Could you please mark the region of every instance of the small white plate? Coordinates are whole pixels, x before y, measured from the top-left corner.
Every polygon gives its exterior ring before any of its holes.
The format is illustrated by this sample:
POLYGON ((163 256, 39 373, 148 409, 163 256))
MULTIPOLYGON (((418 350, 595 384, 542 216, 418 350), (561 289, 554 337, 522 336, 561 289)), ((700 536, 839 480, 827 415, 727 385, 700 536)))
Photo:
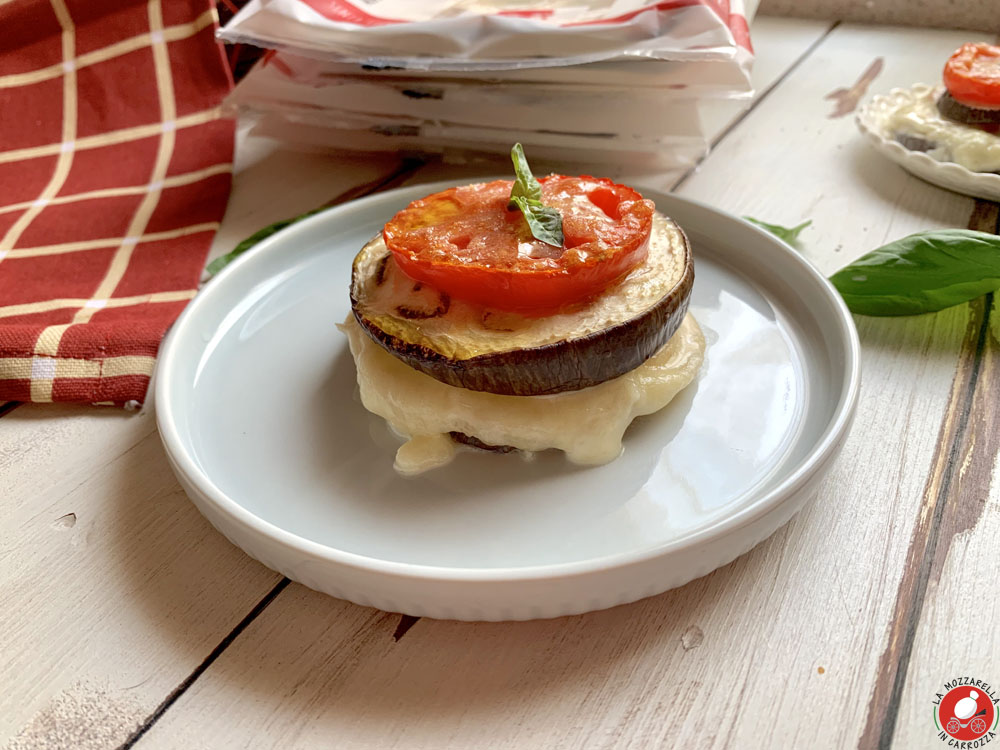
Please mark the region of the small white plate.
POLYGON ((941 162, 922 152, 910 150, 899 143, 885 125, 889 114, 917 98, 925 96, 933 89, 925 84, 917 84, 910 88, 894 88, 886 95, 875 95, 857 113, 856 120, 858 127, 872 145, 881 153, 914 175, 928 182, 958 193, 989 200, 1000 200, 1000 175, 988 173, 974 172, 955 162, 941 162))
POLYGON ((358 402, 353 362, 344 337, 334 326, 349 314, 348 281, 354 253, 398 210, 414 199, 448 186, 436 183, 397 190, 331 209, 272 236, 227 268, 191 303, 174 327, 160 355, 155 397, 159 430, 176 474, 199 509, 228 538, 263 563, 313 588, 359 603, 420 616, 476 620, 531 619, 600 609, 660 593, 726 564, 771 534, 802 507, 828 468, 849 428, 859 384, 857 335, 850 314, 832 287, 810 264, 766 232, 716 210, 673 196, 643 191, 686 230, 693 244, 697 269, 691 309, 709 339, 705 364, 696 381, 662 412, 639 420, 627 431, 622 458, 602 467, 577 467, 553 450, 528 463, 518 456, 463 451, 451 465, 406 480, 391 469, 399 440, 358 402))

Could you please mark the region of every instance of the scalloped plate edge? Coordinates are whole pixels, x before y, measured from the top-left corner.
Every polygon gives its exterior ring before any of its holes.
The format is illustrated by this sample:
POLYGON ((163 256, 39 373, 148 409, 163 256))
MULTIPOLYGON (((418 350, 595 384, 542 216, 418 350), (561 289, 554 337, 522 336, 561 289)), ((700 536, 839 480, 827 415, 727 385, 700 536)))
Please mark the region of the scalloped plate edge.
POLYGON ((859 129, 873 147, 885 156, 916 176, 946 189, 974 197, 990 200, 1000 200, 1000 175, 974 172, 954 162, 940 162, 924 153, 908 149, 885 133, 875 112, 888 106, 893 100, 912 95, 916 87, 908 89, 894 88, 888 94, 873 96, 857 113, 855 120, 859 129))

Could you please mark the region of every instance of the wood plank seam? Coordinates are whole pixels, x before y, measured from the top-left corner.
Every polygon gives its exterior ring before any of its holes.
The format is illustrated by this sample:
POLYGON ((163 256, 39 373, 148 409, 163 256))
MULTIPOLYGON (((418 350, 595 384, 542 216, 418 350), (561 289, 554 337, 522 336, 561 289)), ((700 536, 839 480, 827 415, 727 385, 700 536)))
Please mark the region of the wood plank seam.
MULTIPOLYGON (((990 456, 996 451, 995 439, 976 439, 973 407, 978 400, 986 397, 979 384, 993 379, 982 377, 984 370, 993 371, 985 354, 989 344, 991 313, 994 294, 990 293, 973 304, 971 317, 954 379, 948 407, 940 429, 938 447, 933 458, 920 511, 911 538, 903 575, 898 588, 886 647, 879 660, 879 668, 871 695, 865 727, 859 741, 859 748, 889 748, 892 744, 916 635, 929 585, 939 577, 949 548, 956 534, 974 526, 984 505, 971 518, 960 498, 967 462, 978 456, 991 466, 990 456)), ((969 228, 1000 234, 1000 205, 984 201, 977 201, 969 221, 969 228)))
POLYGON ((336 196, 324 204, 324 207, 331 207, 355 200, 365 196, 391 189, 400 185, 410 178, 422 167, 426 164, 426 160, 418 157, 404 157, 400 162, 399 166, 385 176, 376 180, 356 186, 336 196))
POLYGON ((837 19, 815 40, 805 50, 785 71, 768 86, 753 100, 749 107, 742 112, 719 133, 712 140, 708 151, 690 168, 685 172, 669 187, 668 192, 674 191, 681 187, 700 167, 703 162, 726 137, 733 131, 793 73, 803 63, 807 60, 842 22, 837 19))
MULTIPOLYGON (((869 693, 894 602, 891 596, 899 579, 915 515, 937 443, 937 435, 948 400, 959 350, 969 316, 967 305, 936 319, 930 327, 920 320, 892 323, 873 320, 862 321, 876 379, 888 402, 871 398, 871 405, 883 404, 884 415, 861 426, 873 427, 893 443, 891 457, 905 456, 909 459, 888 461, 896 467, 883 475, 869 460, 863 467, 871 473, 847 472, 847 482, 828 489, 831 500, 813 508, 834 507, 875 484, 874 479, 897 492, 886 498, 888 518, 846 522, 840 530, 831 523, 831 533, 843 532, 846 541, 864 539, 867 545, 830 544, 814 555, 817 537, 825 536, 826 523, 807 525, 805 536, 788 532, 773 540, 756 567, 743 565, 714 578, 712 586, 697 586, 640 607, 643 623, 631 622, 636 613, 629 607, 621 614, 599 615, 569 622, 569 627, 542 628, 534 652, 511 665, 510 654, 524 654, 526 637, 519 628, 476 628, 476 643, 482 650, 461 643, 464 627, 427 622, 408 642, 414 648, 393 649, 390 638, 400 615, 390 616, 377 623, 377 638, 367 639, 367 651, 349 641, 365 613, 334 606, 335 602, 293 586, 200 678, 138 744, 200 746, 214 731, 218 744, 249 745, 263 741, 289 747, 311 737, 313 744, 321 744, 324 737, 352 738, 357 746, 388 746, 392 741, 417 745, 416 737, 424 740, 424 747, 473 747, 483 736, 508 746, 540 744, 556 745, 569 734, 584 744, 588 738, 607 737, 638 746, 671 743, 673 739, 713 735, 719 748, 726 744, 724 733, 717 733, 718 717, 734 717, 735 694, 705 678, 721 664, 759 666, 766 656, 783 678, 780 690, 765 680, 776 670, 749 669, 749 683, 743 668, 731 669, 748 699, 778 697, 761 712, 740 710, 741 722, 731 721, 730 743, 752 746, 767 734, 774 745, 821 746, 838 732, 840 739, 836 744, 854 744, 864 722, 866 702, 858 701, 858 689, 869 693), (739 637, 730 638, 734 608, 737 622, 760 619, 759 628, 770 647, 761 652, 739 637), (703 649, 686 652, 677 641, 682 628, 698 621, 708 632, 703 649), (462 657, 470 673, 466 689, 454 691, 447 701, 437 702, 429 687, 453 684, 462 671, 455 657, 462 657), (308 648, 298 644, 276 654, 287 634, 288 623, 313 625, 308 648), (834 591, 841 575, 850 610, 858 614, 857 627, 850 627, 834 591), (804 597, 832 559, 834 569, 825 593, 810 598, 804 597), (841 567, 837 551, 847 548, 864 550, 868 552, 854 556, 855 568, 841 567), (409 678, 410 687, 390 696, 379 692, 380 687, 395 685, 394 677, 409 678), (786 695, 797 699, 797 708, 830 706, 830 711, 787 710, 788 704, 777 704, 786 695), (481 665, 491 659, 497 652, 505 669, 483 671, 481 665), (873 617, 864 602, 871 593, 882 599, 873 617), (775 577, 761 589, 755 580, 762 572, 775 577), (853 717, 846 728, 835 718, 849 711, 853 717), (337 697, 360 696, 344 709, 337 697), (813 677, 819 664, 826 664, 826 677, 813 677), (515 726, 503 718, 518 715, 526 719, 515 726), (373 704, 372 714, 361 713, 366 698, 373 704), (629 625, 610 634, 606 631, 615 623, 629 625), (748 588, 770 593, 744 597, 748 588), (899 414, 899 406, 910 406, 913 415, 899 414), (524 741, 545 734, 548 743, 524 741), (604 661, 588 658, 597 649, 604 661), (528 680, 509 679, 522 672, 528 680), (332 623, 329 614, 332 607, 338 615, 332 623), (694 620, 683 614, 684 610, 696 613, 694 620), (783 592, 790 589, 797 595, 788 598, 783 592), (761 611, 774 617, 752 617, 761 611), (541 663, 537 668, 530 663, 536 656, 541 663), (261 663, 261 653, 274 657, 261 663), (897 332, 904 341, 895 346, 897 332), (850 672, 836 669, 850 664, 850 672), (440 669, 440 683, 432 674, 440 669), (464 734, 459 724, 471 726, 464 734), (477 732, 479 722, 488 729, 477 732), (889 582, 876 585, 872 578, 889 582), (418 728, 413 726, 418 718, 423 722, 418 728), (906 426, 903 417, 914 417, 906 426), (400 699, 406 712, 399 712, 400 699), (674 719, 664 724, 666 714, 674 719), (260 710, 261 703, 272 710, 260 710), (471 710, 462 708, 467 701, 471 710)), ((799 208, 811 201, 825 203, 840 222, 845 208, 850 209, 851 188, 859 177, 862 185, 879 188, 859 205, 872 210, 847 223, 842 236, 830 234, 842 242, 837 251, 871 244, 888 222, 890 235, 897 236, 933 225, 963 226, 972 201, 934 189, 880 163, 876 175, 859 169, 876 160, 854 153, 856 137, 852 122, 841 122, 839 132, 826 124, 827 104, 817 95, 844 82, 827 75, 818 86, 815 74, 837 57, 832 47, 860 47, 847 69, 860 71, 868 62, 878 34, 861 36, 862 45, 842 27, 782 86, 792 86, 793 95, 783 95, 780 89, 770 95, 768 105, 758 110, 718 147, 727 154, 717 153, 682 189, 702 186, 693 196, 724 202, 738 215, 751 197, 737 185, 729 192, 723 163, 749 143, 749 155, 763 150, 759 173, 747 184, 764 184, 769 173, 767 162, 774 158, 763 135, 788 121, 784 105, 792 106, 800 97, 812 103, 811 114, 825 134, 813 151, 802 139, 800 153, 823 158, 822 164, 775 174, 775 181, 787 176, 790 196, 781 195, 779 182, 760 205, 780 207, 788 197, 799 198, 801 174, 813 171, 829 179, 826 185, 807 182, 809 190, 790 206, 790 215, 814 215, 812 211, 799 208), (894 189, 903 179, 911 189, 900 197, 900 210, 893 211, 894 189), (848 150, 849 160, 834 151, 839 145, 848 150), (883 173, 892 173, 886 181, 868 180, 883 173), (828 198, 844 198, 846 205, 834 204, 828 198), (928 210, 934 203, 944 206, 939 210, 928 210), (740 131, 750 131, 745 139, 740 131)), ((276 582, 272 578, 253 589, 210 630, 187 660, 172 660, 170 673, 142 697, 145 702, 131 717, 131 724, 113 740, 117 745, 200 660, 235 621, 276 582)), ((921 644, 936 596, 931 586, 916 643, 896 738, 897 746, 908 718, 908 696, 923 669, 921 644)), ((322 203, 325 198, 350 186, 350 169, 326 195, 301 191, 297 201, 285 202, 262 223, 294 213, 296 207, 322 203)), ((797 32, 781 63, 758 89, 762 91, 828 26, 828 22, 811 27, 808 38, 797 32)), ((815 248, 820 260, 832 265, 838 257, 829 253, 836 242, 825 242, 815 248)), ((263 221, 250 211, 231 240, 256 228, 245 222, 263 221)), ((855 455, 881 455, 877 438, 873 450, 864 445, 855 455)), ((159 667, 157 654, 146 654, 149 666, 159 667)), ((898 65, 907 71, 897 76, 920 77, 907 65, 898 65)), ((824 521, 842 518, 840 511, 822 516, 824 521)), ((318 168, 340 171, 341 167, 331 163, 318 168)), ((886 497, 877 489, 862 497, 886 497)), ((754 215, 778 215, 771 211, 753 210, 754 215)), ((866 502, 854 503, 860 517, 866 502)), ((33 486, 28 480, 22 484, 29 493, 33 486)), ((421 170, 418 179, 427 179, 427 172, 421 170)), ((907 44, 912 36, 900 33, 905 40, 907 44)), ((96 496, 100 488, 86 494, 96 496)), ((144 673, 137 672, 136 684, 144 673)))
POLYGON ((220 642, 209 654, 154 710, 133 732, 118 749, 127 750, 133 747, 160 718, 193 684, 272 602, 292 582, 287 577, 283 577, 220 642))
MULTIPOLYGON (((399 168, 380 180, 354 187, 340 194, 324 205, 329 206, 339 205, 355 199, 399 186, 412 176, 427 163, 424 159, 417 157, 408 157, 403 159, 399 168)), ((400 615, 400 620, 393 634, 393 642, 398 642, 416 623, 421 618, 405 615, 400 615)))
MULTIPOLYGON (((118 749, 128 750, 134 746, 164 714, 197 680, 246 629, 281 593, 292 582, 287 577, 283 577, 240 621, 213 649, 199 665, 176 687, 166 697, 154 710, 133 732, 118 749)), ((422 159, 404 158, 396 168, 384 176, 372 181, 354 187, 336 196, 324 205, 330 207, 395 187, 411 177, 425 163, 422 159)), ((400 637, 414 624, 415 620, 402 630, 400 637)))
POLYGON ((394 641, 398 643, 403 636, 418 622, 420 618, 416 616, 401 614, 396 628, 392 636, 394 641))

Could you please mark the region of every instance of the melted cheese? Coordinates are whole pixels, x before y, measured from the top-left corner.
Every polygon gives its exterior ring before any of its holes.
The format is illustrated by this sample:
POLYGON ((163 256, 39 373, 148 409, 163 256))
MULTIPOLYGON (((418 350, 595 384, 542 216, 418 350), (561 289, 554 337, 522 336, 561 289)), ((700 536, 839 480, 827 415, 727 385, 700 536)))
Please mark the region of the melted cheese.
POLYGON ((973 171, 984 172, 1000 171, 1000 137, 970 126, 943 118, 938 111, 936 101, 942 90, 924 86, 914 87, 912 96, 900 100, 897 106, 883 113, 885 130, 891 134, 917 136, 937 145, 927 154, 938 161, 949 161, 957 163, 973 171))
POLYGON ((445 384, 404 364, 370 340, 351 315, 342 327, 348 337, 356 365, 362 403, 370 411, 384 418, 396 432, 408 439, 396 454, 395 470, 410 476, 450 462, 457 448, 447 434, 452 431, 463 432, 491 445, 508 445, 530 452, 554 448, 562 450, 574 463, 594 465, 609 462, 620 456, 624 431, 635 417, 650 414, 663 408, 695 378, 704 358, 705 338, 690 313, 664 347, 634 371, 590 388, 546 396, 508 396, 468 390, 445 384))

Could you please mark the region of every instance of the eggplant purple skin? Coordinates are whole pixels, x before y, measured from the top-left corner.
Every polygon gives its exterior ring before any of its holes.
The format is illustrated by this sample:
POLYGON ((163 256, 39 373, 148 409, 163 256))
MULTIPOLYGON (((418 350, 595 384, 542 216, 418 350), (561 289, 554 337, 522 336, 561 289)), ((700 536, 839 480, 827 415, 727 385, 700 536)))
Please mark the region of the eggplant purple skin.
MULTIPOLYGON (((944 91, 937 100, 936 106, 942 117, 948 120, 977 128, 986 132, 1000 136, 1000 109, 995 110, 970 107, 953 98, 949 92, 944 91)), ((922 137, 903 133, 896 133, 895 138, 899 143, 910 151, 927 152, 939 147, 937 143, 922 137)))
POLYGON ((356 268, 352 270, 350 297, 354 317, 371 339, 391 354, 411 367, 449 385, 502 395, 532 396, 549 395, 590 387, 620 376, 638 367, 665 345, 681 324, 688 308, 694 279, 690 242, 678 226, 683 242, 683 276, 657 303, 635 317, 609 328, 577 338, 535 347, 480 355, 466 359, 452 359, 430 348, 403 340, 386 332, 361 315, 354 292, 356 268))
POLYGON ((943 118, 972 126, 994 134, 1000 133, 1000 109, 989 109, 972 107, 956 100, 948 91, 944 91, 936 102, 937 109, 943 118))
POLYGON ((915 136, 904 133, 898 133, 895 140, 910 151, 927 152, 933 150, 938 145, 934 142, 926 139, 919 136, 915 136))
POLYGON ((451 431, 449 435, 455 443, 465 445, 483 451, 502 454, 512 453, 520 450, 514 446, 504 445, 495 445, 486 443, 475 437, 462 432, 455 431, 451 431))

